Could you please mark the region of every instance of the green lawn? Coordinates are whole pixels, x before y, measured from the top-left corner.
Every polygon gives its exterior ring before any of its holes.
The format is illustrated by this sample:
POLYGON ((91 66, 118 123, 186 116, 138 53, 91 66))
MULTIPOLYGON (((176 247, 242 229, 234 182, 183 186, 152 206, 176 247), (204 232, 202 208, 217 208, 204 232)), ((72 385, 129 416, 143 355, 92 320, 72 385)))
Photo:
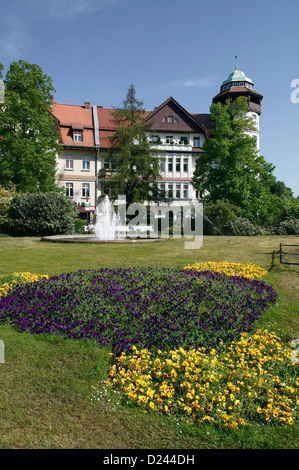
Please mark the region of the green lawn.
MULTIPOLYGON (((0 326, 0 338, 5 342, 5 363, 0 365, 0 427, 1 431, 0 448, 31 449, 45 448, 118 449, 171 449, 290 448, 297 449, 299 445, 298 429, 293 427, 271 426, 249 426, 238 430, 222 429, 209 425, 193 426, 177 423, 163 416, 143 413, 139 408, 119 405, 119 395, 108 392, 102 382, 107 378, 108 349, 98 347, 90 342, 77 342, 46 335, 35 336, 27 333, 19 333, 9 326, 0 326)), ((91 268, 141 266, 178 267, 201 261, 227 261, 258 264, 268 270, 266 281, 274 287, 280 296, 277 304, 268 311, 260 322, 262 327, 270 330, 287 339, 299 337, 299 319, 298 266, 279 265, 279 243, 299 244, 299 237, 231 237, 229 242, 225 237, 206 237, 200 250, 185 250, 183 240, 167 240, 159 243, 118 245, 64 244, 41 242, 39 238, 0 238, 0 275, 16 272, 28 272, 53 275, 65 272, 91 268)))

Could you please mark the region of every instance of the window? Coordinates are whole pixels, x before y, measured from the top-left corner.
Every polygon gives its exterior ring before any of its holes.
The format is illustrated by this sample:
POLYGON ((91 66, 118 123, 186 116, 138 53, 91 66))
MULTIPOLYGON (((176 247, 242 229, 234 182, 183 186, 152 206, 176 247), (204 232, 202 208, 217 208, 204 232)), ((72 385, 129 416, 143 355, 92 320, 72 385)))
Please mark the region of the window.
POLYGON ((188 141, 187 137, 183 136, 181 136, 180 139, 180 143, 184 145, 187 145, 188 141))
POLYGON ((180 184, 176 184, 176 198, 180 198, 181 196, 181 186, 180 184))
POLYGON ((183 165, 183 170, 184 172, 188 172, 188 158, 184 158, 183 165))
POLYGON ((82 197, 90 197, 90 184, 88 183, 82 183, 82 197))
POLYGON ((180 158, 176 158, 176 172, 180 172, 181 168, 181 163, 180 158))
POLYGON ((73 156, 71 155, 66 155, 66 163, 65 168, 68 169, 73 169, 73 156))
POLYGON ((186 200, 188 197, 188 184, 184 184, 183 189, 183 196, 186 200))
POLYGON ((160 164, 160 171, 164 173, 165 171, 165 159, 161 159, 160 164))
POLYGON ((193 147, 200 148, 200 137, 194 137, 193 140, 193 147))
POLYGON ((173 136, 166 136, 166 143, 173 143, 173 136))
POLYGON ((66 185, 66 196, 71 197, 73 197, 73 183, 67 182, 66 185))
POLYGON ((179 121, 175 116, 171 115, 169 116, 165 116, 162 120, 162 122, 175 123, 179 123, 179 121))
POLYGON ((173 197, 173 186, 172 184, 168 184, 168 197, 171 198, 173 197))
POLYGON ((104 169, 109 169, 110 167, 109 158, 104 158, 104 164, 103 162, 104 169))
POLYGON ((83 138, 82 140, 82 131, 80 130, 74 130, 73 133, 73 141, 76 142, 82 142, 83 138))
POLYGON ((173 160, 172 158, 168 158, 168 170, 169 172, 173 172, 173 160))
POLYGON ((82 159, 82 169, 85 170, 90 170, 90 160, 89 156, 83 156, 82 159))

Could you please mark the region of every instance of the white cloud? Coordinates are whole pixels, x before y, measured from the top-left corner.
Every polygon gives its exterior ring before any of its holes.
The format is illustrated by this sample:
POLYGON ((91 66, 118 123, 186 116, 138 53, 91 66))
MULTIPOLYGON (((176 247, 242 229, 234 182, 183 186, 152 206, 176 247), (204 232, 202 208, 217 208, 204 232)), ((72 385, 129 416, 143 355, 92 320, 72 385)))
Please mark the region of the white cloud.
POLYGON ((53 19, 61 19, 68 20, 76 18, 76 17, 89 14, 94 13, 108 7, 118 5, 120 0, 29 0, 28 5, 31 9, 34 16, 53 19))
POLYGON ((178 81, 172 82, 171 86, 178 87, 190 87, 203 88, 207 88, 213 85, 215 81, 216 80, 212 77, 207 77, 207 78, 195 80, 193 79, 189 79, 178 81))
POLYGON ((4 58, 8 58, 12 60, 20 59, 27 47, 30 41, 28 36, 24 22, 15 16, 9 16, 5 18, 5 27, 2 29, 0 39, 0 56, 4 58))

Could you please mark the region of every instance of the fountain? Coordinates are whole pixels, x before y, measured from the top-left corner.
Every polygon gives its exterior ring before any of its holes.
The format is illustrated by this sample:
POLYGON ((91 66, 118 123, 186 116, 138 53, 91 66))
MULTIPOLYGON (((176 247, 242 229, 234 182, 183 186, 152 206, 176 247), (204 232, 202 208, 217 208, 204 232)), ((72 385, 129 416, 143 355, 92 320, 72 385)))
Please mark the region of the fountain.
POLYGON ((130 233, 130 227, 122 226, 119 214, 114 212, 114 208, 107 195, 106 195, 97 210, 96 224, 95 225, 93 234, 71 235, 60 235, 46 236, 41 238, 42 241, 73 243, 136 243, 160 241, 164 241, 166 239, 153 236, 138 238, 132 235, 128 237, 126 232, 130 233))
POLYGON ((98 210, 97 219, 94 231, 95 233, 95 238, 101 240, 107 240, 124 239, 125 237, 121 235, 121 231, 120 218, 119 214, 116 214, 107 194, 104 199, 100 205, 100 210, 98 210))

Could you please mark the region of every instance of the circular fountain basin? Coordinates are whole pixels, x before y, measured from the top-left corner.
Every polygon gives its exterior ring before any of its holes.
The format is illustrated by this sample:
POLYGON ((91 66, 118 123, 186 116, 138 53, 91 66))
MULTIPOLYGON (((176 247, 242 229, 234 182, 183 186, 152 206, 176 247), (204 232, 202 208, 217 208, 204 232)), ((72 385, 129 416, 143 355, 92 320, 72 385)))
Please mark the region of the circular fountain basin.
POLYGON ((41 238, 41 241, 53 242, 74 243, 85 243, 100 244, 109 243, 113 244, 136 243, 146 243, 153 242, 164 241, 167 239, 158 237, 154 238, 133 238, 129 237, 122 239, 114 239, 104 240, 97 238, 92 234, 90 235, 60 235, 46 236, 41 238))

